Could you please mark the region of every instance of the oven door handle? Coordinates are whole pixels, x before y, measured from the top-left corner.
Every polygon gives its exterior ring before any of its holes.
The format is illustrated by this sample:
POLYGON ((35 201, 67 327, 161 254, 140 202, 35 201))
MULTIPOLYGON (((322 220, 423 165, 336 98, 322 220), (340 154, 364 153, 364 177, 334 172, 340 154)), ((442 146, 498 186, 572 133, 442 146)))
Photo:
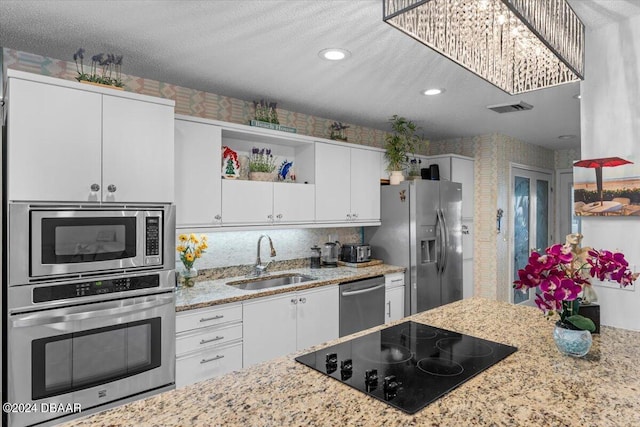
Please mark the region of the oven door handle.
POLYGON ((352 291, 344 291, 340 294, 343 296, 350 296, 371 292, 381 288, 386 287, 385 286, 384 282, 383 284, 370 287, 358 290, 352 291))
POLYGON ((152 301, 134 304, 129 306, 105 309, 101 310, 83 311, 84 312, 62 315, 51 315, 45 312, 41 314, 32 314, 25 318, 11 320, 12 327, 26 327, 39 326, 57 323, 65 323, 89 319, 134 313, 169 304, 174 303, 174 295, 166 297, 162 297, 152 301))

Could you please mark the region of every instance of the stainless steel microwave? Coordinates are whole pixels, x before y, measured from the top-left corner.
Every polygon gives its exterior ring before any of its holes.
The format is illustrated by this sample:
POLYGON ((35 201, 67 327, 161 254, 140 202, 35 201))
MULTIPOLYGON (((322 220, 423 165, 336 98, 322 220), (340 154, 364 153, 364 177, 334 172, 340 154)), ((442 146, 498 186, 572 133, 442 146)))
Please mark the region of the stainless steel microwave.
POLYGON ((9 285, 13 286, 46 281, 65 280, 97 274, 118 274, 145 269, 173 269, 175 265, 173 250, 175 239, 175 207, 171 205, 123 205, 115 206, 65 205, 16 203, 9 205, 9 227, 8 231, 9 245, 9 285))

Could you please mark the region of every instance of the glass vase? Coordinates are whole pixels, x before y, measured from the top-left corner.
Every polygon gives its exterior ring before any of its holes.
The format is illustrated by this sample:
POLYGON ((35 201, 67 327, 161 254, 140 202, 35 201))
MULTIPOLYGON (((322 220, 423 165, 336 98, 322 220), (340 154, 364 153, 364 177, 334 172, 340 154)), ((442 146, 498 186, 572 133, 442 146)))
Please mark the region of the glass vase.
POLYGON ((554 329, 553 336, 556 345, 559 351, 563 354, 574 357, 584 357, 589 351, 592 344, 592 337, 590 332, 586 330, 578 330, 570 329, 561 323, 557 322, 554 329))
POLYGON ((195 283, 195 279, 199 273, 196 268, 192 267, 190 268, 186 268, 179 272, 179 285, 186 287, 193 287, 195 283))

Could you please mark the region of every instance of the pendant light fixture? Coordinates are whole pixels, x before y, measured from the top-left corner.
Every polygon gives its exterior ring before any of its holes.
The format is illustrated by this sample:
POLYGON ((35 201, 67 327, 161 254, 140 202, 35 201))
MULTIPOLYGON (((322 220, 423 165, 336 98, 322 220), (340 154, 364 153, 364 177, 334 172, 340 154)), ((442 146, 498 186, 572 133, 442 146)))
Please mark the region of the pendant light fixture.
POLYGON ((516 94, 576 81, 583 79, 584 59, 584 26, 566 0, 383 0, 383 20, 394 27, 466 68, 509 94, 516 94))

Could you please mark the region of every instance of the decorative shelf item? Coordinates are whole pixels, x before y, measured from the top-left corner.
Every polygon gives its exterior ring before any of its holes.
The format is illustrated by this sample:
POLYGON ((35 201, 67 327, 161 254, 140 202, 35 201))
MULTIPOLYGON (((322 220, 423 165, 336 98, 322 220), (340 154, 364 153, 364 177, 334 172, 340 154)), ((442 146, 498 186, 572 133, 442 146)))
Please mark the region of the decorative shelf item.
POLYGON ((256 120, 252 120, 251 119, 250 124, 252 126, 269 129, 286 132, 291 133, 297 133, 297 129, 295 128, 290 127, 272 123, 264 122, 256 120))
POLYGON ((76 80, 82 83, 105 87, 120 90, 124 90, 124 84, 121 79, 121 71, 123 56, 119 55, 99 53, 91 57, 91 65, 89 71, 85 72, 83 63, 85 50, 81 47, 72 55, 75 63, 78 75, 76 80))
POLYGON ((287 132, 292 133, 296 133, 297 129, 291 127, 280 125, 277 113, 276 106, 277 106, 276 102, 269 102, 262 99, 259 101, 253 101, 255 109, 255 119, 249 121, 251 126, 252 126, 287 132))
POLYGON ((422 179, 421 172, 421 167, 422 159, 412 158, 409 162, 408 176, 407 179, 412 180, 418 180, 422 179))
POLYGON ((237 153, 233 150, 227 146, 222 146, 222 176, 226 179, 235 179, 239 177, 240 173, 240 164, 237 153))
POLYGON ((340 122, 333 122, 330 126, 331 130, 330 139, 335 140, 344 141, 345 143, 348 139, 345 130, 350 127, 340 122))
POLYGON ((285 159, 279 167, 278 170, 278 179, 282 181, 286 181, 288 179, 291 181, 295 181, 295 174, 294 174, 292 166, 293 166, 293 162, 286 159, 285 159))
POLYGON ((249 180, 266 181, 273 181, 277 175, 275 171, 276 167, 275 161, 270 148, 259 148, 253 147, 251 155, 249 159, 249 180))

